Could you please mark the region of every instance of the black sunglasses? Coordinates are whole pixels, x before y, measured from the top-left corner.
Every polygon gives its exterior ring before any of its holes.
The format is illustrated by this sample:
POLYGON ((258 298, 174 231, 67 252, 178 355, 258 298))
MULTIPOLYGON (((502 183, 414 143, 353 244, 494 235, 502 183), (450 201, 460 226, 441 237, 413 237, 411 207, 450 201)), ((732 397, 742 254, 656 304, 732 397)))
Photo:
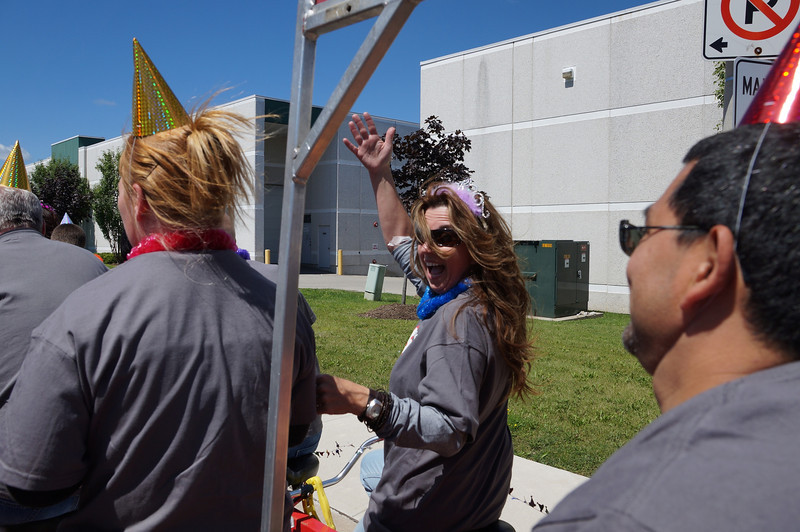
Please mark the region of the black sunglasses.
MULTIPOLYGON (((462 242, 455 231, 451 228, 446 227, 439 229, 431 230, 430 233, 434 244, 439 247, 456 247, 462 242)), ((415 240, 420 243, 424 242, 425 240, 418 229, 415 229, 415 240)))
POLYGON ((644 236, 651 230, 673 230, 696 231, 705 231, 701 228, 696 226, 637 226, 632 224, 627 220, 621 220, 619 226, 619 240, 622 250, 626 255, 630 256, 634 251, 644 236))

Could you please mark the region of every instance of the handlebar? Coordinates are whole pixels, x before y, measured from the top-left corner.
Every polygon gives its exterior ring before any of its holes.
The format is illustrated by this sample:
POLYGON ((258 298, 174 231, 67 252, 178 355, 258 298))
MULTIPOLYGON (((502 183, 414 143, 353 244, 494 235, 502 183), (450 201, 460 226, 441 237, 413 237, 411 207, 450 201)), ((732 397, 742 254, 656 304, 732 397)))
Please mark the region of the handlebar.
MULTIPOLYGON (((377 436, 372 436, 361 444, 354 454, 337 475, 329 479, 322 481, 322 487, 325 488, 332 486, 340 482, 349 472, 364 452, 373 445, 383 440, 377 436)), ((293 499, 298 496, 302 495, 303 488, 298 488, 300 489, 293 490, 290 494, 293 499)))

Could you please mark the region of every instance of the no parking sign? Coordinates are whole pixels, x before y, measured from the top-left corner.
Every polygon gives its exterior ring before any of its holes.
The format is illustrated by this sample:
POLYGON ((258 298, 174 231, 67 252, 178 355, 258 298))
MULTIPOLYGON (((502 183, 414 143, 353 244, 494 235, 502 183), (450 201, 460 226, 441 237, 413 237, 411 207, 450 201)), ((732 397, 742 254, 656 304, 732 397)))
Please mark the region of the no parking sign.
POLYGON ((705 58, 713 60, 734 59, 738 57, 771 58, 778 56, 794 30, 800 22, 800 0, 705 0, 705 21, 703 54, 705 58))

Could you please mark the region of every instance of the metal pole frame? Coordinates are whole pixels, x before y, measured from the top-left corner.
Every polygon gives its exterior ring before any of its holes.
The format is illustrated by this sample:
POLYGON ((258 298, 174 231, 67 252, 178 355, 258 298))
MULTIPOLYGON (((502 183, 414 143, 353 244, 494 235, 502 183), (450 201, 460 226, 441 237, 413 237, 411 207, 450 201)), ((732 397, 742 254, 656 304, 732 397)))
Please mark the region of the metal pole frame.
POLYGON ((286 472, 295 336, 302 227, 305 203, 306 185, 311 173, 334 136, 339 126, 413 10, 423 0, 319 0, 298 0, 292 82, 292 93, 289 111, 279 263, 270 382, 261 525, 262 532, 282 530, 286 489, 286 472), (376 22, 351 62, 312 129, 310 125, 316 45, 316 40, 319 35, 378 15, 376 22))

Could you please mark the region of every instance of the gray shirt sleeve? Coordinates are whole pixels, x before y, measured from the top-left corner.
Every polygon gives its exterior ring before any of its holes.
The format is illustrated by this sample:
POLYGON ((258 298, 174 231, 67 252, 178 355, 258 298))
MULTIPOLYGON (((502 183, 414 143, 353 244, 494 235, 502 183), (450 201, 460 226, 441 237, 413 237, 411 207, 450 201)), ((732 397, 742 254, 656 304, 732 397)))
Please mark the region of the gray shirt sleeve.
POLYGON ((87 469, 85 440, 91 417, 87 407, 88 399, 83 392, 73 356, 34 334, 30 348, 20 373, 22 377, 17 384, 13 396, 0 415, 0 438, 5 444, 0 451, 0 481, 8 485, 27 490, 42 491, 62 489, 75 485, 83 479, 87 469))
POLYGON ((389 419, 377 435, 392 440, 397 446, 432 450, 443 456, 453 456, 469 441, 475 437, 479 425, 480 389, 486 366, 486 355, 462 343, 431 346, 426 350, 425 375, 418 386, 420 401, 408 398, 401 399, 393 395, 393 407, 389 419))
POLYGON ((405 275, 415 287, 418 295, 421 296, 425 293, 426 286, 423 280, 415 275, 411 268, 411 254, 413 251, 413 240, 409 237, 405 237, 396 244, 391 253, 395 261, 401 268, 405 275))

